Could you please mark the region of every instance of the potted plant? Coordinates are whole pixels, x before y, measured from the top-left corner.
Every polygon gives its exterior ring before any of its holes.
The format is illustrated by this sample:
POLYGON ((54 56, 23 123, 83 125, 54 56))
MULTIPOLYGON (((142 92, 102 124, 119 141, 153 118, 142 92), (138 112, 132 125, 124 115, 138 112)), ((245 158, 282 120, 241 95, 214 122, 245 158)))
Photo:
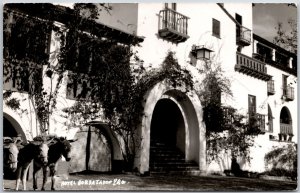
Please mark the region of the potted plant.
POLYGON ((280 132, 278 135, 279 137, 279 141, 282 141, 282 134, 280 132))
POLYGON ((288 141, 292 141, 292 137, 294 136, 291 132, 289 135, 288 141))
POLYGON ((286 141, 287 141, 287 134, 282 134, 283 136, 283 140, 286 141))

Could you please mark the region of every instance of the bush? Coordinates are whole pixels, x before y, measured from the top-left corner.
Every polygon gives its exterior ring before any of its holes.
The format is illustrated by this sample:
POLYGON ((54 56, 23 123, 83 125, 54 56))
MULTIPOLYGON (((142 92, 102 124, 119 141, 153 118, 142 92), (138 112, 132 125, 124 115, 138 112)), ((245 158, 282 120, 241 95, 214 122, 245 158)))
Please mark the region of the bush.
POLYGON ((282 147, 279 147, 275 148, 271 151, 265 155, 265 162, 267 167, 271 169, 264 173, 273 176, 282 176, 291 177, 294 181, 297 177, 297 144, 289 144, 282 147))

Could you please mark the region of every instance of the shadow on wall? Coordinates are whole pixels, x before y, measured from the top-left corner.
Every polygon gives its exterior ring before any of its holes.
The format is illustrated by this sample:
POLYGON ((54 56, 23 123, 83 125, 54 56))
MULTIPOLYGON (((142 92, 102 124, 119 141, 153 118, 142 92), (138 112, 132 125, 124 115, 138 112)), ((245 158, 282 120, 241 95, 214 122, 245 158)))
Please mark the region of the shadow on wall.
POLYGON ((78 139, 77 141, 72 143, 71 159, 70 164, 69 173, 74 173, 86 171, 101 172, 110 172, 112 169, 112 148, 111 144, 109 140, 103 132, 99 132, 99 128, 92 126, 84 126, 76 133, 75 138, 78 139))

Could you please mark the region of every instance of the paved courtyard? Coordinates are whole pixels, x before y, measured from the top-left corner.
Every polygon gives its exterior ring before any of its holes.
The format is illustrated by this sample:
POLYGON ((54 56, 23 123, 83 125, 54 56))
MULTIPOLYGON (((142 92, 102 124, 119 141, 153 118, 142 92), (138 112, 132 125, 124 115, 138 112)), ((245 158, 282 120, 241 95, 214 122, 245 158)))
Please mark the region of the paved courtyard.
MULTIPOLYGON (((116 191, 120 190, 135 191, 292 191, 297 189, 297 182, 273 180, 229 177, 217 176, 184 176, 168 175, 166 176, 162 175, 142 177, 130 174, 115 175, 109 174, 79 174, 75 175, 61 175, 57 177, 56 189, 65 191, 72 190, 102 190, 107 191, 111 190, 116 191)), ((4 190, 13 190, 15 186, 15 180, 4 180, 3 187, 4 190)), ((28 190, 32 190, 32 180, 29 180, 27 184, 28 190)), ((49 180, 46 186, 46 190, 50 190, 50 183, 49 180)), ((40 190, 42 178, 39 178, 38 184, 40 190)))

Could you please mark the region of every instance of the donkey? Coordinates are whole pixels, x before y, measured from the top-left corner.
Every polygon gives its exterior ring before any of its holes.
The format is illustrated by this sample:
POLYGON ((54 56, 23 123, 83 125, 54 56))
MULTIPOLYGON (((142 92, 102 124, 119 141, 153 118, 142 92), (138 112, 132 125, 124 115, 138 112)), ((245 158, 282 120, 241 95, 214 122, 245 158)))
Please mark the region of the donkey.
POLYGON ((8 137, 3 137, 4 142, 3 143, 4 150, 3 154, 4 166, 4 171, 9 172, 15 172, 17 168, 17 166, 19 150, 22 146, 21 143, 23 142, 21 138, 22 137, 12 137, 14 138, 8 137))
MULTIPOLYGON (((19 152, 18 160, 17 175, 16 186, 16 190, 20 189, 19 188, 20 182, 22 177, 23 187, 23 189, 26 190, 26 179, 30 163, 33 159, 36 163, 38 163, 42 165, 47 165, 48 161, 48 152, 49 148, 48 146, 50 142, 44 141, 37 141, 34 139, 36 141, 30 142, 31 143, 25 145, 19 152)), ((42 180, 46 181, 46 177, 42 180)))
MULTIPOLYGON (((49 148, 48 157, 48 164, 43 166, 34 164, 34 173, 33 180, 34 178, 33 189, 37 191, 37 173, 42 167, 43 169, 43 179, 47 179, 47 168, 48 166, 50 170, 51 184, 51 190, 55 190, 55 175, 57 170, 58 162, 61 158, 62 156, 67 160, 65 161, 70 161, 71 159, 70 154, 71 150, 71 146, 70 142, 73 142, 73 140, 67 140, 66 138, 62 137, 56 137, 53 139, 54 143, 50 144, 49 148)), ((42 189, 40 190, 45 190, 45 184, 47 180, 44 180, 43 182, 42 189)))

